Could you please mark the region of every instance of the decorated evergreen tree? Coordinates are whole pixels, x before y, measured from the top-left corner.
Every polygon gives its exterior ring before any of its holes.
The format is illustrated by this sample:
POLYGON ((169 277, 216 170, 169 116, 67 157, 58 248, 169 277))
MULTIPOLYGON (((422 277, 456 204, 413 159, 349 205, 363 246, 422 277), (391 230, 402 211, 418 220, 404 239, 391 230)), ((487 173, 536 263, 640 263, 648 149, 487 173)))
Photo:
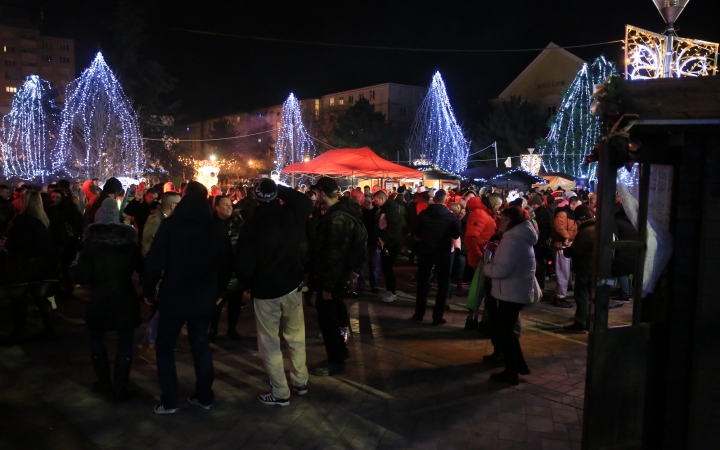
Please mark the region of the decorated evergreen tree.
POLYGON ((57 92, 51 88, 48 82, 43 80, 36 75, 30 75, 18 90, 13 99, 10 113, 3 118, 2 136, 0 141, 3 163, 3 174, 7 177, 15 176, 28 180, 33 180, 39 177, 43 182, 52 171, 51 153, 54 149, 60 110, 53 99, 57 92))
POLYGON ((98 53, 91 66, 69 86, 62 117, 56 153, 53 163, 54 170, 61 170, 73 177, 99 178, 104 180, 112 176, 137 178, 146 168, 146 159, 136 113, 119 83, 107 65, 101 53, 98 53))
POLYGON ((601 123, 599 118, 593 114, 590 108, 592 101, 591 97, 595 85, 602 84, 610 75, 617 74, 614 64, 608 61, 602 56, 597 58, 592 64, 584 64, 568 89, 564 92, 561 104, 556 115, 551 120, 551 128, 547 137, 537 142, 537 146, 543 157, 543 164, 546 171, 552 173, 556 172, 565 173, 580 178, 597 179, 597 164, 584 165, 585 157, 593 148, 601 133, 601 123))
POLYGON ((421 159, 428 161, 434 166, 451 173, 458 173, 466 169, 469 152, 470 141, 466 139, 463 130, 457 122, 446 91, 445 85, 439 72, 435 72, 427 94, 416 115, 407 144, 407 150, 410 161, 421 159))
POLYGON ((297 98, 291 93, 288 98, 283 104, 280 127, 275 147, 276 159, 276 170, 281 171, 288 165, 313 158, 315 154, 315 146, 303 123, 301 110, 297 98))

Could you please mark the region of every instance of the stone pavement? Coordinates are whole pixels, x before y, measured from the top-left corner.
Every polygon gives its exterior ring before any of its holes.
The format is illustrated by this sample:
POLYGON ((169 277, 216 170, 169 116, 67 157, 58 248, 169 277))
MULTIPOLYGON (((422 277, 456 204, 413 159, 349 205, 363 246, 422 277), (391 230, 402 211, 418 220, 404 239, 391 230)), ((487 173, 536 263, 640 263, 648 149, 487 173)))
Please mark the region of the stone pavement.
MULTIPOLYGON (((238 328, 244 339, 236 342, 222 337, 212 346, 216 375, 216 405, 210 412, 184 403, 178 415, 158 416, 151 411, 160 394, 155 367, 137 359, 130 375, 139 395, 127 403, 115 405, 92 393, 89 388, 94 379, 84 326, 58 318, 59 339, 53 342, 32 341, 0 352, 0 448, 117 449, 347 449, 580 449, 587 335, 562 333, 560 326, 571 323, 573 310, 557 309, 545 302, 521 314, 523 326, 521 344, 532 374, 521 378, 520 386, 510 387, 489 382, 489 375, 499 369, 481 363, 482 356, 492 352, 491 343, 473 331, 464 331, 466 297, 454 297, 446 326, 436 327, 408 320, 414 311, 414 267, 399 262, 399 301, 388 305, 371 296, 347 300, 351 319, 352 334, 346 375, 332 378, 311 377, 308 396, 293 397, 288 408, 261 405, 254 397, 268 390, 267 378, 257 353, 254 319, 251 308, 244 309, 238 328)), ((308 365, 322 364, 325 357, 314 308, 306 308, 308 365)), ((176 353, 181 395, 188 396, 192 391, 194 376, 191 354, 176 353)), ((83 302, 77 299, 58 306, 63 317, 82 317, 83 302)), ((630 322, 631 308, 626 306, 610 312, 613 327, 630 322)), ((9 307, 0 301, 0 326, 7 330, 9 307)), ((32 315, 29 331, 39 330, 39 317, 32 315)), ((144 326, 135 333, 139 343, 144 326)))

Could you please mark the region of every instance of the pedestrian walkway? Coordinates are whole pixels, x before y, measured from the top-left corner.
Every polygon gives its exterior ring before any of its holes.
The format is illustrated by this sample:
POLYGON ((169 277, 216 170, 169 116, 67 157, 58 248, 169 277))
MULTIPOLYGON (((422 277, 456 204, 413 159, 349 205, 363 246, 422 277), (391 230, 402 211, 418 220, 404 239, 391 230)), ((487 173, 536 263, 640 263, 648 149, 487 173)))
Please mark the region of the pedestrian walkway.
MULTIPOLYGON (((489 382, 489 375, 499 369, 482 363, 482 356, 492 352, 490 341, 463 329, 467 312, 462 308, 466 297, 453 297, 445 326, 435 327, 410 321, 414 304, 414 267, 402 264, 398 267, 399 291, 396 303, 386 304, 376 297, 362 296, 347 301, 351 319, 352 335, 348 342, 351 354, 345 375, 331 378, 310 377, 308 396, 292 397, 289 407, 262 406, 254 397, 268 390, 267 377, 257 353, 254 318, 251 309, 244 308, 238 329, 244 338, 239 342, 220 337, 212 346, 216 373, 216 405, 210 412, 183 402, 179 414, 159 417, 151 412, 160 394, 155 367, 136 359, 130 376, 139 394, 127 403, 114 405, 89 390, 94 377, 87 348, 85 327, 59 320, 57 342, 31 341, 20 347, 0 350, 0 377, 3 407, 0 423, 0 448, 243 449, 580 449, 587 335, 562 333, 561 326, 571 323, 573 311, 542 304, 521 313, 523 325, 521 344, 532 374, 521 378, 520 386, 510 387, 489 382), (35 436, 42 445, 26 445, 22 437, 35 436)), ((325 357, 314 308, 306 308, 308 365, 322 364, 325 357)), ((182 395, 190 395, 195 379, 191 354, 176 353, 182 395)), ((610 311, 611 326, 629 323, 632 309, 628 306, 610 311)), ((82 309, 78 300, 59 306, 65 317, 79 317, 82 309)), ((39 328, 39 318, 31 317, 30 330, 39 328)), ((143 330, 138 328, 136 338, 138 343, 143 330)), ((222 318, 221 337, 226 323, 222 318)))

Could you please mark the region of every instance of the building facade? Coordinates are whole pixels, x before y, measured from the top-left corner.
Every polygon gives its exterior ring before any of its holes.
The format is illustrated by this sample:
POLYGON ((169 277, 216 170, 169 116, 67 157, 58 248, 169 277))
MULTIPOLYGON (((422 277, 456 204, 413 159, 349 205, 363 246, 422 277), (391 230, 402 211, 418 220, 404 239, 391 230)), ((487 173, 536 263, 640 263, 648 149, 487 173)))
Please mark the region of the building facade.
POLYGON ((398 123, 412 123, 416 112, 423 100, 427 92, 427 88, 423 87, 390 83, 376 85, 325 95, 320 98, 319 110, 332 111, 347 109, 360 99, 366 99, 375 107, 375 111, 380 112, 385 115, 386 120, 391 126, 398 123))
POLYGON ((50 82, 52 87, 57 88, 61 96, 55 100, 61 103, 64 89, 75 77, 74 39, 54 37, 41 35, 38 28, 0 25, 0 50, 2 54, 2 83, 0 89, 0 116, 9 113, 13 96, 29 74, 34 74, 50 82))
POLYGON ((548 118, 555 114, 561 102, 563 91, 568 88, 585 62, 580 58, 551 42, 518 76, 499 96, 498 100, 508 101, 512 96, 537 104, 541 114, 548 118))

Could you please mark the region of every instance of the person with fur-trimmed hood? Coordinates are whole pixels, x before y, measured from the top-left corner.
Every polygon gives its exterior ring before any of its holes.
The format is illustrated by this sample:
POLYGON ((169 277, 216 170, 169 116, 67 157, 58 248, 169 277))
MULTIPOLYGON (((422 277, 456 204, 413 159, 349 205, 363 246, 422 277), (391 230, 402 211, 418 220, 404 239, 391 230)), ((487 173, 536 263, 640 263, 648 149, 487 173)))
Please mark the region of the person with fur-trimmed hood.
POLYGON ((139 269, 141 259, 137 245, 137 232, 133 227, 119 223, 117 204, 111 199, 107 199, 94 217, 95 223, 88 226, 84 235, 83 246, 77 262, 70 269, 74 282, 91 285, 90 300, 87 307, 86 324, 90 333, 90 344, 93 366, 98 379, 93 385, 93 389, 101 393, 111 395, 115 401, 122 401, 132 396, 133 392, 127 389, 132 358, 134 329, 141 324, 140 299, 132 283, 131 278, 134 271, 139 269), (105 338, 106 332, 118 332, 118 348, 115 361, 113 383, 110 378, 110 370, 105 338), (114 204, 114 212, 105 210, 114 204))

